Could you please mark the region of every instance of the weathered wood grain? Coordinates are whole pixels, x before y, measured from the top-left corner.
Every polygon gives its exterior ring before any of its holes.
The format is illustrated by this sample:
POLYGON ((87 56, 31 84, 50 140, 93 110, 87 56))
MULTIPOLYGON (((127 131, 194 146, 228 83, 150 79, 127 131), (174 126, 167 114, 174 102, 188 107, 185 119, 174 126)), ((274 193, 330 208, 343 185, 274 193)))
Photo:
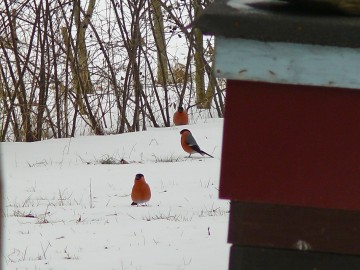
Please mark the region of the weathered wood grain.
POLYGON ((328 253, 307 252, 301 251, 295 251, 279 249, 269 249, 240 246, 232 246, 230 256, 229 270, 346 270, 360 270, 360 257, 347 255, 328 253))
POLYGON ((308 44, 300 44, 281 42, 267 42, 234 38, 230 38, 216 37, 215 72, 216 76, 234 80, 242 80, 257 81, 295 85, 299 84, 304 85, 351 88, 360 90, 360 48, 352 48, 325 46, 308 44))
POLYGON ((296 250, 334 253, 360 255, 360 211, 353 211, 306 207, 242 202, 232 202, 231 205, 229 227, 228 241, 234 244, 248 246, 253 246, 271 248, 279 248, 296 250))

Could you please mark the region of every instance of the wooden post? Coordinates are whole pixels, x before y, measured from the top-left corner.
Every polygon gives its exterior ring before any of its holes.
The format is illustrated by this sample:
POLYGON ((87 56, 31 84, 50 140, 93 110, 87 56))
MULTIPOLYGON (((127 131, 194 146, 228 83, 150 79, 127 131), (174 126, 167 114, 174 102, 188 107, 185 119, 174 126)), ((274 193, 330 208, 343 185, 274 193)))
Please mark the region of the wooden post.
POLYGON ((328 13, 302 9, 295 4, 280 1, 218 0, 208 7, 196 25, 206 34, 214 34, 216 50, 215 59, 215 71, 217 76, 227 78, 226 104, 220 182, 220 198, 231 200, 228 242, 233 244, 231 249, 229 269, 254 270, 314 270, 360 269, 360 21, 358 17, 341 16, 337 13, 328 13))

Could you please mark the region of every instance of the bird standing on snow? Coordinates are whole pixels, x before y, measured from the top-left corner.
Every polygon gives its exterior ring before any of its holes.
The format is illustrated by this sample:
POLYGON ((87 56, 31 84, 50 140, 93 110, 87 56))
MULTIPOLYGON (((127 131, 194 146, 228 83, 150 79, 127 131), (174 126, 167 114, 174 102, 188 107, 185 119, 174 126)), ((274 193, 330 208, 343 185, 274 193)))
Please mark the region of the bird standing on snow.
POLYGON ((176 126, 183 125, 187 125, 189 122, 188 114, 187 112, 183 107, 179 106, 177 111, 175 112, 173 117, 173 121, 176 126))
POLYGON ((212 158, 213 158, 213 156, 207 153, 200 149, 200 148, 196 141, 189 130, 188 129, 184 129, 180 131, 181 137, 181 145, 185 152, 189 153, 190 154, 189 157, 194 153, 198 153, 202 155, 206 154, 207 155, 212 158))
POLYGON ((131 199, 132 197, 133 203, 130 205, 136 205, 145 203, 149 201, 151 197, 151 191, 149 186, 146 182, 143 174, 136 174, 135 178, 134 183, 131 194, 131 199))

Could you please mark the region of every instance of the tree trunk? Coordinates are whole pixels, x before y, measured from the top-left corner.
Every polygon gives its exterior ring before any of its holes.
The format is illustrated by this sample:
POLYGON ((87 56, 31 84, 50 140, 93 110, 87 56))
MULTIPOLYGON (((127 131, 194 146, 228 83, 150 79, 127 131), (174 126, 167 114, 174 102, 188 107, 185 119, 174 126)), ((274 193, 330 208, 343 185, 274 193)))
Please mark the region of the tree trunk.
MULTIPOLYGON (((205 103, 206 103, 204 75, 205 75, 205 65, 203 61, 203 56, 204 52, 203 45, 203 36, 200 30, 195 28, 193 31, 194 38, 195 44, 195 51, 194 55, 195 65, 195 72, 196 94, 196 103, 198 108, 204 108, 205 103)), ((200 17, 201 9, 200 5, 197 0, 194 0, 193 3, 194 6, 195 20, 199 15, 200 17)))
POLYGON ((157 81, 160 85, 164 85, 167 83, 168 77, 167 53, 167 51, 165 40, 164 29, 163 14, 161 8, 160 0, 152 0, 151 3, 153 11, 154 36, 157 47, 157 81))
POLYGON ((41 1, 38 8, 43 10, 42 16, 44 19, 43 26, 38 20, 38 36, 40 47, 40 61, 39 84, 38 82, 39 91, 38 110, 36 122, 37 122, 36 131, 36 139, 41 141, 43 134, 42 134, 44 119, 44 115, 46 104, 47 97, 48 93, 48 81, 46 78, 46 65, 45 56, 46 52, 45 48, 48 47, 47 41, 48 17, 49 13, 48 9, 48 5, 44 12, 41 1), (40 34, 43 33, 43 35, 40 34))
POLYGON ((77 31, 76 44, 76 49, 75 54, 77 57, 79 81, 81 81, 81 93, 85 94, 94 93, 94 88, 92 83, 88 65, 88 54, 86 46, 86 39, 85 34, 95 7, 96 0, 90 0, 88 6, 88 7, 83 19, 82 21, 80 17, 81 11, 80 1, 74 1, 74 10, 75 22, 77 31))
POLYGON ((11 39, 13 46, 13 51, 15 58, 15 63, 17 78, 16 78, 10 63, 9 58, 4 47, 2 48, 5 56, 8 61, 9 70, 12 74, 12 79, 15 86, 15 93, 20 105, 20 111, 21 113, 23 134, 25 135, 25 142, 31 142, 36 140, 33 134, 32 129, 30 118, 31 108, 27 101, 26 89, 25 86, 23 72, 21 66, 22 61, 21 61, 18 49, 18 39, 16 31, 16 10, 14 10, 10 13, 8 2, 5 0, 6 12, 10 23, 9 24, 11 39))
POLYGON ((76 95, 75 100, 81 115, 86 115, 90 121, 90 126, 96 135, 104 135, 100 124, 93 113, 87 96, 85 95, 95 92, 91 80, 88 65, 88 53, 86 47, 86 39, 85 35, 86 29, 89 26, 91 17, 95 6, 96 0, 90 0, 86 13, 84 13, 84 18, 82 21, 79 15, 83 13, 80 5, 80 1, 74 1, 74 17, 77 33, 76 40, 76 44, 73 44, 73 40, 70 37, 70 27, 62 27, 62 34, 65 44, 66 51, 68 59, 71 65, 70 65, 74 82, 74 87, 76 95))

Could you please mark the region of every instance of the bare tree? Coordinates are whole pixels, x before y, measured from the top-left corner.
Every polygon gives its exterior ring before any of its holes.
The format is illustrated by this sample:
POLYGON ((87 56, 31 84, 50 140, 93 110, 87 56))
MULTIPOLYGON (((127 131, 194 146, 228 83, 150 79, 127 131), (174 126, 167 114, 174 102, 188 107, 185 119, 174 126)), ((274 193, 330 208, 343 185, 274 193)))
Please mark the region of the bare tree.
MULTIPOLYGON (((0 43, 1 48, 8 68, 14 89, 13 88, 14 94, 13 98, 17 99, 20 110, 21 120, 20 129, 16 118, 12 119, 17 127, 15 136, 19 141, 21 136, 20 132, 23 132, 26 142, 32 142, 36 139, 33 133, 31 121, 31 105, 28 101, 26 88, 25 73, 32 48, 31 46, 28 47, 27 56, 23 61, 19 46, 20 41, 16 31, 17 29, 17 21, 18 11, 15 9, 10 10, 10 6, 7 0, 4 1, 6 18, 11 44, 11 56, 9 53, 3 42, 0 43), (11 59, 13 55, 14 60, 11 59)), ((31 32, 32 32, 29 43, 32 44, 34 33, 36 30, 36 24, 39 19, 39 10, 37 10, 36 15, 31 32)), ((11 109, 14 109, 14 103, 11 109)), ((10 88, 8 92, 11 92, 10 88)))
POLYGON ((98 1, 94 0, 65 2, 60 0, 18 1, 0 1, 0 140, 34 141, 53 137, 57 138, 73 136, 80 134, 93 134, 120 133, 143 130, 150 126, 158 127, 171 125, 171 113, 178 104, 194 111, 196 107, 222 116, 224 109, 224 86, 222 81, 215 78, 213 74, 213 50, 211 38, 204 38, 199 31, 188 27, 200 13, 206 3, 200 1, 150 0, 98 1), (180 58, 173 46, 180 46, 185 58, 180 58))

